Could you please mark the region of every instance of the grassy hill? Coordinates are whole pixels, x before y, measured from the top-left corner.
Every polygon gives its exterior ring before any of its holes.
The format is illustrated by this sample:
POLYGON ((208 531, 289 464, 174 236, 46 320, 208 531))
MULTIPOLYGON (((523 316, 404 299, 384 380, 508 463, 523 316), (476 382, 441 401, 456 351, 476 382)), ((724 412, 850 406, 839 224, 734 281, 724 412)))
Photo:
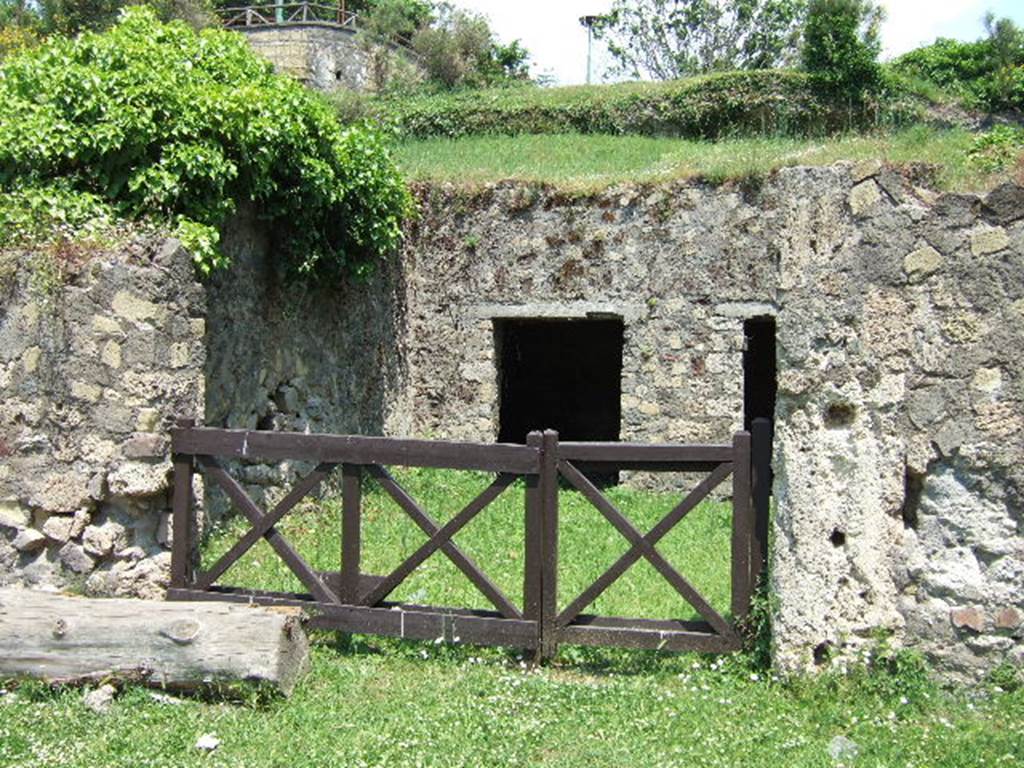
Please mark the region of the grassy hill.
POLYGON ((919 126, 895 131, 816 138, 759 137, 730 139, 716 142, 684 139, 574 134, 503 136, 478 136, 408 140, 396 146, 396 158, 402 172, 411 180, 447 182, 472 187, 504 179, 553 184, 570 191, 589 192, 623 182, 654 183, 699 178, 715 183, 762 175, 783 167, 801 165, 826 165, 842 160, 859 161, 877 158, 896 165, 935 164, 937 188, 944 190, 980 191, 1022 174, 1012 159, 1013 147, 1006 158, 986 163, 984 148, 978 150, 978 137, 964 129, 939 129, 919 126))

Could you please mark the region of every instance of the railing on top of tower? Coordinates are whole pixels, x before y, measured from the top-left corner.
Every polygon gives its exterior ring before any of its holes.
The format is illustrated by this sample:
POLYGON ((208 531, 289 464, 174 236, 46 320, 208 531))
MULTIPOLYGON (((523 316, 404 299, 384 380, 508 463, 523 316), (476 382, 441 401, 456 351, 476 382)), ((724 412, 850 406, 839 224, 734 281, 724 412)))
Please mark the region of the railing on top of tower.
POLYGON ((215 12, 225 27, 232 28, 244 28, 298 24, 323 24, 356 30, 357 14, 346 10, 344 0, 336 4, 325 4, 313 2, 286 2, 255 4, 218 8, 215 12))

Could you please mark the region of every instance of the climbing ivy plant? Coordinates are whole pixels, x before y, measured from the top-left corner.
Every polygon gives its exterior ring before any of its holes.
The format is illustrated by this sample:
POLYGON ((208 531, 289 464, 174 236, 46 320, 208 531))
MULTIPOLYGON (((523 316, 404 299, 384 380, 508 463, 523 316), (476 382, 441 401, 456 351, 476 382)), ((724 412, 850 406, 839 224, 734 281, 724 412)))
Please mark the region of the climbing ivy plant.
POLYGON ((29 234, 50 209, 70 212, 73 225, 113 215, 168 223, 193 250, 199 270, 205 274, 227 262, 218 245, 218 231, 241 204, 251 202, 256 211, 274 221, 282 257, 295 272, 323 274, 364 267, 400 242, 403 219, 411 209, 411 198, 389 155, 386 138, 367 125, 341 127, 331 107, 291 78, 275 75, 269 64, 252 52, 242 36, 222 30, 194 31, 181 22, 163 23, 145 6, 127 9, 113 28, 103 34, 85 33, 74 39, 58 37, 0 63, 0 193, 0 239, 29 234))

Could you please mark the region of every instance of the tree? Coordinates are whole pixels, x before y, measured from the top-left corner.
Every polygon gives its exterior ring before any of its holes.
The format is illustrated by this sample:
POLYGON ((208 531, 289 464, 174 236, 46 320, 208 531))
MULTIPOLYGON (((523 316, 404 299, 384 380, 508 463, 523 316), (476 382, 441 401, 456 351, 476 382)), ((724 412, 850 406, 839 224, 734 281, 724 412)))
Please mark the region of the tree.
POLYGON ((991 11, 984 16, 984 24, 988 37, 986 42, 988 46, 992 72, 991 76, 977 83, 977 89, 981 94, 983 102, 993 109, 1021 109, 1024 105, 1024 31, 1008 18, 997 18, 991 11))
POLYGON ((772 68, 788 63, 799 40, 800 28, 806 10, 807 0, 614 0, 611 12, 598 18, 595 34, 606 42, 621 71, 632 76, 668 80, 719 70, 772 68))
POLYGON ((359 25, 360 33, 380 43, 408 42, 417 30, 429 24, 433 17, 433 9, 430 3, 425 0, 376 0, 359 14, 359 25))
POLYGON ((876 91, 881 86, 882 74, 878 59, 880 51, 879 29, 884 16, 883 10, 872 0, 810 0, 802 50, 802 62, 805 69, 814 75, 823 94, 835 100, 856 104, 862 103, 866 94, 876 91))
POLYGON ((422 76, 406 56, 398 52, 397 46, 408 46, 416 31, 431 23, 434 8, 425 0, 376 0, 372 4, 362 7, 358 17, 358 42, 366 57, 367 77, 372 90, 379 92, 389 89, 400 89, 422 80, 422 76))
POLYGON ((450 89, 460 87, 481 87, 528 79, 528 51, 517 41, 505 46, 499 44, 486 19, 481 15, 457 9, 446 3, 437 6, 437 15, 432 24, 417 31, 412 40, 412 46, 427 74, 428 79, 441 88, 450 89))
POLYGON ((48 225, 47 212, 72 212, 51 218, 66 222, 113 218, 146 219, 171 227, 191 249, 201 271, 224 265, 226 257, 215 248, 219 229, 240 204, 251 203, 272 222, 282 261, 294 272, 334 276, 346 269, 361 270, 401 241, 403 219, 411 209, 411 198, 390 156, 385 137, 368 126, 341 127, 330 105, 290 77, 274 74, 270 64, 252 50, 243 36, 216 28, 197 33, 181 22, 161 23, 150 7, 127 8, 108 32, 82 34, 72 39, 55 34, 39 46, 0 63, 0 238, 17 236, 24 226, 48 225))
POLYGON ((185 21, 198 30, 213 23, 211 0, 0 0, 0 29, 6 30, 5 39, 17 36, 9 29, 14 28, 32 31, 35 35, 58 34, 70 36, 86 31, 101 31, 109 28, 115 23, 122 9, 130 5, 146 5, 153 9, 160 19, 166 21, 177 19, 185 21))
POLYGON ((0 0, 0 60, 32 46, 38 42, 39 28, 39 16, 35 9, 24 0, 0 0))

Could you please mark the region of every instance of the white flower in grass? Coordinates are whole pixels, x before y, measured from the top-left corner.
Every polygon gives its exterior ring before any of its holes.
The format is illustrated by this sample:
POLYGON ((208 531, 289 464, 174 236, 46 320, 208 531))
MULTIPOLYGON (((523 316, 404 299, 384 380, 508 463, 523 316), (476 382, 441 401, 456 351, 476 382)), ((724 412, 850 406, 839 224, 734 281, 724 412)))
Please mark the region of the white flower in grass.
POLYGON ((194 748, 207 752, 211 752, 217 749, 221 745, 221 741, 215 734, 203 734, 197 741, 194 748))

